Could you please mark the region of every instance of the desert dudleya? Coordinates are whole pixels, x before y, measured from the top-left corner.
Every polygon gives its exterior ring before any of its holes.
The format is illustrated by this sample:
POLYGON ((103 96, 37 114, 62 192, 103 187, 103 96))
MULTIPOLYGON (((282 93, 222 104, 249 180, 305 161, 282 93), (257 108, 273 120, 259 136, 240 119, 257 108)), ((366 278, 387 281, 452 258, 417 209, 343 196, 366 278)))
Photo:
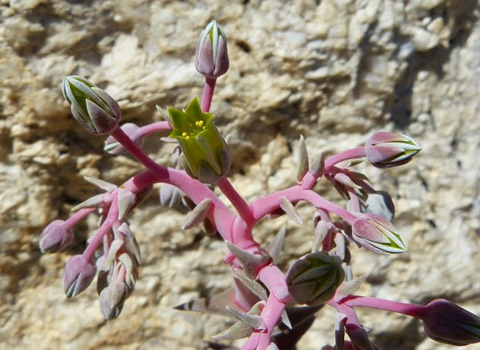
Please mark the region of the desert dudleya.
POLYGON ((388 132, 377 132, 368 139, 365 148, 365 153, 369 162, 376 167, 381 168, 387 168, 402 165, 408 163, 417 153, 421 151, 421 147, 412 138, 405 135, 396 134, 388 132))
POLYGON ((229 62, 226 38, 225 34, 220 26, 214 20, 207 25, 200 35, 197 43, 195 55, 195 66, 198 72, 208 78, 215 79, 226 73, 229 67, 229 62))
POLYGON ((298 260, 292 265, 287 273, 286 278, 289 293, 296 302, 313 306, 325 303, 333 297, 338 287, 344 280, 345 274, 338 258, 325 252, 319 251, 320 252, 310 253, 298 260))
POLYGON ((193 177, 204 183, 211 184, 215 184, 220 179, 228 174, 231 166, 231 159, 226 142, 219 133, 212 119, 213 115, 209 113, 203 113, 200 106, 198 99, 194 98, 184 111, 171 108, 168 109, 173 129, 170 135, 178 141, 183 153, 180 157, 180 163, 188 174, 193 177))
POLYGON ((63 82, 62 91, 65 98, 70 105, 72 114, 77 121, 90 133, 94 135, 106 135, 112 133, 118 125, 121 114, 120 108, 117 102, 108 94, 83 77, 76 75, 64 77, 63 82))

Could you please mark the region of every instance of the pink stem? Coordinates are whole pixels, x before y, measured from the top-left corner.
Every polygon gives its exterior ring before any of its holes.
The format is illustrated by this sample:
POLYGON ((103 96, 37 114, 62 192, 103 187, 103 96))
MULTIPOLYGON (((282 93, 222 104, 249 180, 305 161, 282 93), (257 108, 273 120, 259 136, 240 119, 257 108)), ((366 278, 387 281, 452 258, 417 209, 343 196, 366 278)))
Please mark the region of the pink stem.
POLYGON ((208 113, 210 110, 211 104, 213 97, 214 92, 216 83, 216 78, 206 78, 204 86, 203 96, 202 99, 201 108, 203 112, 208 113))
POLYGON ((197 204, 206 198, 210 198, 214 204, 214 221, 217 225, 217 228, 224 239, 231 240, 232 236, 231 230, 235 216, 231 212, 217 197, 214 193, 203 184, 187 175, 185 172, 161 166, 156 163, 150 158, 119 128, 114 131, 113 136, 135 157, 151 171, 148 173, 142 173, 128 181, 128 188, 133 188, 137 187, 144 188, 153 183, 158 182, 166 182, 178 187, 190 197, 197 204))
POLYGON ((341 303, 346 305, 350 307, 365 307, 384 310, 402 314, 414 317, 421 317, 424 313, 424 306, 415 304, 411 304, 370 297, 359 296, 351 295, 342 300, 341 303))
POLYGON ((96 208, 83 208, 85 209, 81 209, 65 221, 64 225, 65 224, 67 228, 71 228, 77 224, 77 223, 96 210, 98 209, 96 208))
POLYGON ((157 165, 162 170, 157 172, 148 171, 138 174, 124 184, 124 188, 135 193, 144 188, 158 182, 168 183, 177 187, 183 191, 193 202, 197 204, 207 198, 211 199, 213 204, 213 211, 211 219, 215 224, 220 234, 225 240, 232 241, 232 228, 236 217, 221 200, 217 197, 213 191, 197 180, 192 178, 183 171, 157 165))
POLYGON ((271 342, 271 337, 274 329, 281 317, 282 312, 285 310, 285 303, 277 299, 274 295, 270 294, 264 307, 261 314, 261 317, 264 322, 265 326, 265 330, 259 331, 254 331, 251 335, 248 341, 242 346, 241 350, 266 350, 271 342))
POLYGON ((333 299, 329 300, 326 304, 334 308, 340 313, 344 314, 347 318, 347 323, 350 324, 354 324, 360 326, 361 326, 360 320, 359 320, 357 315, 354 309, 348 305, 342 303, 338 303, 333 299))
POLYGON ((365 150, 364 146, 362 146, 345 151, 328 158, 325 161, 325 172, 331 168, 331 167, 340 162, 347 160, 365 157, 365 150))
MULTIPOLYGON (((326 159, 325 162, 325 167, 323 173, 329 172, 334 165, 338 163, 346 160, 364 157, 365 155, 364 147, 359 147, 353 149, 342 152, 326 159)), ((324 175, 322 174, 313 176, 311 172, 307 172, 307 173, 302 180, 300 187, 305 190, 312 189, 316 184, 320 176, 324 175)))
POLYGON ((261 281, 274 296, 285 304, 292 301, 292 299, 288 291, 288 287, 285 281, 286 278, 282 271, 275 265, 267 265, 260 270, 257 275, 257 279, 261 281))
POLYGON ((300 185, 300 187, 304 190, 309 190, 313 188, 317 182, 317 181, 320 176, 313 176, 311 172, 307 172, 302 180, 302 182, 300 185))
POLYGON ((253 222, 253 217, 252 212, 249 205, 239 194, 228 179, 227 177, 223 177, 217 184, 219 188, 231 202, 247 225, 251 225, 253 222))
MULTIPOLYGON (((231 242, 237 246, 243 249, 251 251, 255 251, 259 249, 259 244, 253 239, 252 230, 252 224, 248 224, 240 217, 236 217, 236 218, 232 227, 232 238, 231 242)), ((232 261, 231 257, 227 253, 226 262, 232 261)))
POLYGON ((112 227, 115 222, 118 221, 118 204, 117 195, 118 194, 114 193, 107 217, 100 227, 96 234, 91 240, 82 255, 89 261, 92 259, 95 252, 98 248, 102 242, 103 238, 109 231, 112 227))
POLYGON ((137 131, 141 136, 145 136, 154 132, 161 131, 169 131, 173 130, 169 122, 165 121, 160 121, 158 122, 157 122, 140 127, 137 131))
POLYGON ((265 325, 265 330, 254 331, 245 345, 240 349, 245 350, 265 350, 270 345, 272 333, 276 325, 280 322, 281 316, 286 306, 286 304, 292 301, 292 299, 288 292, 288 288, 285 281, 285 275, 274 265, 267 265, 260 270, 257 276, 258 280, 264 284, 270 292, 269 296, 261 314, 261 317, 265 325))
POLYGON ((156 163, 142 150, 138 147, 120 127, 118 127, 113 131, 112 135, 127 151, 139 161, 148 169, 155 173, 158 172, 163 172, 164 170, 156 163))
POLYGON ((357 217, 341 207, 328 201, 316 193, 310 190, 304 190, 299 186, 294 186, 287 189, 262 197, 251 204, 251 208, 255 222, 257 222, 266 215, 273 212, 280 207, 280 197, 285 196, 290 202, 295 203, 301 200, 309 202, 318 209, 330 211, 341 217, 351 225, 357 218, 357 217))

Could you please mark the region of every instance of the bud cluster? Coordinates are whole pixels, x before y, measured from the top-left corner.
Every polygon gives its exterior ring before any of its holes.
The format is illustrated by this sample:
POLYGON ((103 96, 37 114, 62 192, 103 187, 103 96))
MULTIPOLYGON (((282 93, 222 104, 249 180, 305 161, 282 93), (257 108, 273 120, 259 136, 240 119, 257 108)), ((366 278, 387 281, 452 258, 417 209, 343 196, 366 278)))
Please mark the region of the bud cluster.
POLYGON ((104 253, 97 261, 99 272, 97 283, 97 288, 100 298, 100 307, 105 319, 109 320, 118 317, 123 307, 125 301, 133 292, 138 275, 138 267, 140 263, 140 251, 135 237, 131 231, 128 224, 124 222, 113 226, 114 237, 109 237, 108 248, 104 253))

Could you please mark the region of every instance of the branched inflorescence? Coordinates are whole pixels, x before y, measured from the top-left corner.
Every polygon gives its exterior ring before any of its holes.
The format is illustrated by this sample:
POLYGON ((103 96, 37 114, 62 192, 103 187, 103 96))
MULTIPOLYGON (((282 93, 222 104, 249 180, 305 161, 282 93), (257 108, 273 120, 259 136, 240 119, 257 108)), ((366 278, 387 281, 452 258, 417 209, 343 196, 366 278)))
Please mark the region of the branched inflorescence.
POLYGON ((72 115, 92 135, 108 135, 104 149, 112 154, 130 153, 147 168, 119 186, 91 178, 85 179, 105 191, 76 206, 73 215, 66 221, 56 220, 46 227, 40 237, 40 249, 44 252, 57 252, 67 247, 73 240, 73 226, 92 212, 100 212, 100 226, 83 253, 72 257, 66 264, 63 282, 67 297, 73 297, 85 290, 96 276, 101 310, 107 320, 118 317, 126 300, 134 290, 141 258, 138 244, 126 218, 151 191, 154 183, 161 183, 160 204, 171 208, 181 202, 190 209, 182 228, 187 229, 200 225, 208 235, 220 234, 229 250, 224 262, 230 265, 234 286, 218 295, 181 305, 176 309, 216 313, 234 318, 238 322, 213 338, 220 341, 249 337, 241 349, 291 349, 312 324, 316 312, 326 304, 337 310, 335 348, 327 345, 323 349, 380 349, 368 339, 367 331, 360 322, 355 310, 364 307, 391 311, 420 319, 428 336, 437 341, 454 345, 463 345, 480 342, 480 318, 448 301, 437 299, 425 306, 401 303, 354 294, 364 278, 353 278, 349 246, 358 246, 376 254, 398 254, 406 251, 406 244, 391 222, 394 216, 394 207, 390 196, 385 192, 374 189, 365 175, 353 169, 356 164, 365 159, 377 168, 388 168, 408 163, 420 150, 419 145, 408 136, 379 132, 370 137, 364 146, 348 150, 327 158, 321 155, 309 161, 304 138, 300 137, 296 185, 262 197, 250 203, 243 199, 227 179, 232 162, 228 146, 216 127, 209 111, 217 78, 225 73, 229 66, 226 36, 214 20, 202 31, 197 44, 195 63, 198 72, 205 76, 205 87, 201 103, 196 98, 183 110, 158 108, 166 120, 141 127, 129 123, 119 126, 121 112, 118 103, 105 92, 83 77, 70 75, 63 80, 63 94, 71 106, 72 115), (286 214, 297 224, 303 221, 295 207, 298 202, 307 202, 315 208, 313 223, 314 236, 311 253, 299 258, 285 274, 276 266, 286 232, 283 227, 266 250, 253 237, 252 230, 263 218, 286 214), (179 143, 172 157, 172 167, 157 164, 141 149, 145 135, 158 131, 169 131, 171 139, 179 143), (322 177, 329 181, 348 202, 347 208, 332 203, 312 189, 322 177), (217 187, 235 208, 235 213, 216 195, 217 187))

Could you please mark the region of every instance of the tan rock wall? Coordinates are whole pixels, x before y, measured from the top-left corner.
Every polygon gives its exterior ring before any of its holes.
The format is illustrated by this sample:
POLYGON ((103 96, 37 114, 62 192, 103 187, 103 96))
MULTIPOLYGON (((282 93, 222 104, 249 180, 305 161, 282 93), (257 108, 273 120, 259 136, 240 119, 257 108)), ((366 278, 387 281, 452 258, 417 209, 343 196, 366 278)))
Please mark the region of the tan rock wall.
MULTIPOLYGON (((118 100, 124 112, 123 120, 144 124, 160 119, 154 105, 182 107, 194 96, 201 94, 202 80, 192 65, 196 37, 208 20, 217 19, 228 35, 231 69, 219 82, 212 109, 224 134, 231 133, 230 146, 234 157, 233 182, 249 200, 294 183, 294 151, 300 133, 305 136, 311 156, 321 151, 333 152, 360 145, 374 132, 381 129, 411 134, 424 148, 414 161, 403 168, 381 171, 363 166, 373 183, 391 193, 397 208, 396 226, 404 233, 410 253, 394 257, 377 257, 354 248, 354 273, 371 273, 363 292, 376 296, 422 303, 437 297, 446 297, 479 314, 480 295, 480 219, 479 185, 480 175, 480 26, 477 0, 347 0, 143 1, 0 0, 0 349, 206 349, 209 337, 222 329, 223 319, 175 311, 171 308, 192 298, 222 290, 231 283, 227 267, 221 263, 226 249, 220 240, 207 238, 196 230, 180 231, 183 214, 168 212, 158 206, 157 193, 130 219, 144 256, 136 292, 128 301, 119 320, 104 322, 93 287, 73 300, 65 300, 61 285, 63 266, 69 256, 81 252, 96 223, 93 217, 77 229, 75 245, 60 255, 39 255, 38 234, 52 219, 68 217, 71 207, 97 192, 82 176, 98 177, 119 184, 143 168, 128 157, 113 157, 102 153, 103 139, 90 136, 77 125, 61 95, 60 85, 63 75, 80 74, 89 77, 118 100)), ((384 349, 451 349, 425 339, 420 323, 381 312, 365 312, 361 319, 373 330, 373 336, 384 349)), ((299 348, 317 349, 334 338, 331 328, 332 311, 324 311, 299 348)), ((309 220, 300 228, 290 225, 285 262, 310 250, 311 229, 309 220)), ((171 147, 150 136, 145 149, 159 162, 167 163, 171 147)), ((261 241, 268 241, 284 219, 261 225, 255 234, 261 241)), ((330 199, 338 200, 338 196, 323 183, 318 189, 330 199)), ((301 209, 306 218, 312 211, 301 209)))

